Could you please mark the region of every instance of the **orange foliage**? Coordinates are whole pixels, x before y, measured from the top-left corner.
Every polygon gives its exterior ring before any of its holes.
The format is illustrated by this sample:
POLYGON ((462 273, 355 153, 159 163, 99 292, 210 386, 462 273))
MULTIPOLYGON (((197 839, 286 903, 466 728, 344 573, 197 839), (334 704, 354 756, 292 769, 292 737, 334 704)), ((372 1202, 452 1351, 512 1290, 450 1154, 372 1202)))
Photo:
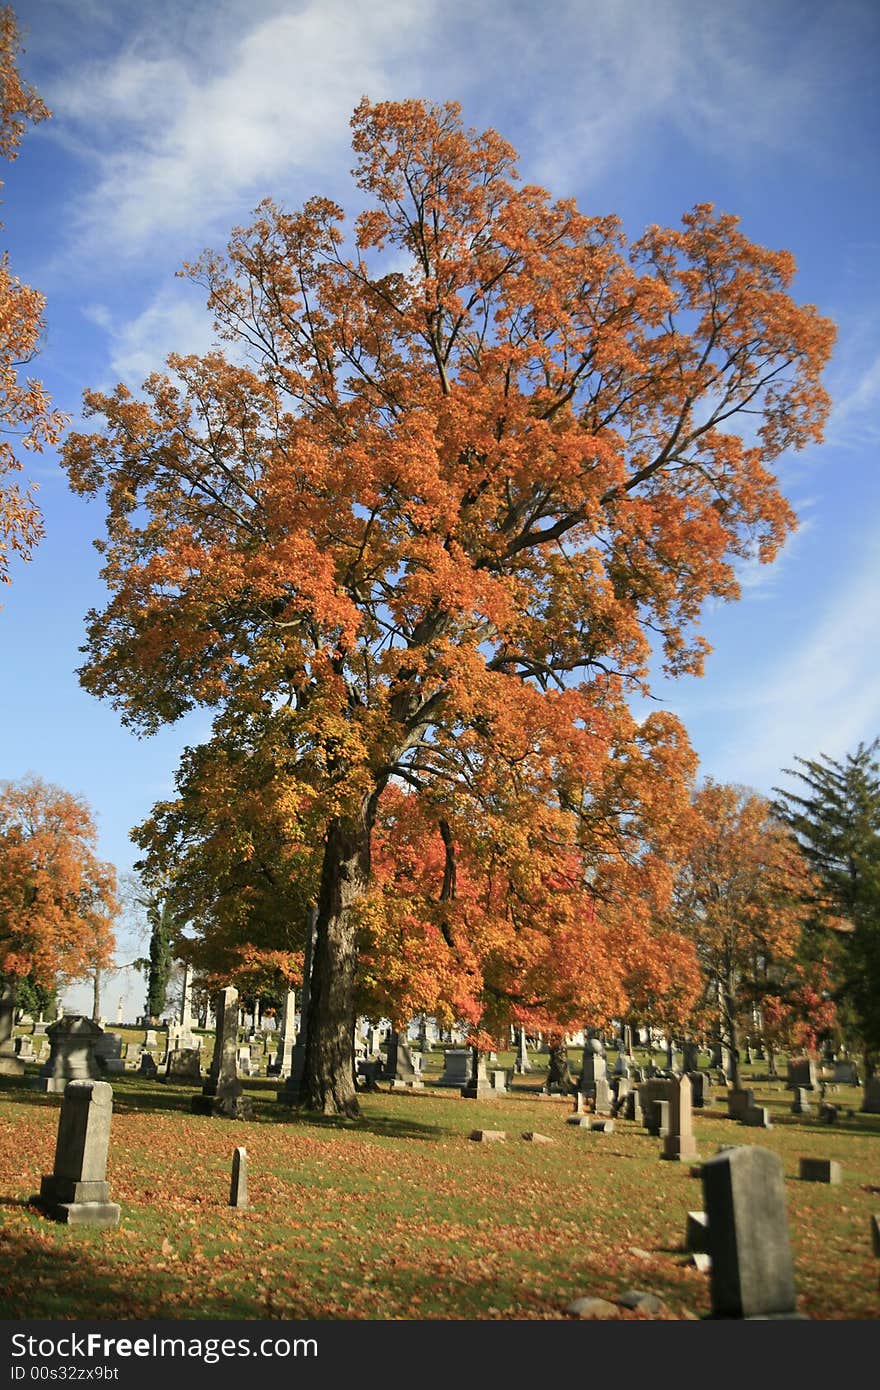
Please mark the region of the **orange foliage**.
MULTIPOLYGON (((1 436, 13 433, 29 451, 41 452, 45 445, 57 441, 67 417, 52 409, 42 384, 33 378, 19 381, 19 368, 35 356, 43 326, 44 297, 12 275, 5 252, 0 258, 0 583, 9 583, 9 560, 11 552, 27 558, 42 533, 41 517, 31 487, 23 490, 7 477, 22 468, 9 439, 1 436)), ((42 121, 50 114, 35 91, 22 82, 16 64, 19 41, 14 13, 8 8, 0 9, 0 156, 15 159, 26 121, 42 121)))
POLYGON ((809 971, 798 964, 802 928, 810 913, 809 901, 816 882, 794 836, 774 815, 770 803, 760 795, 708 781, 693 798, 696 818, 689 851, 683 858, 676 877, 669 923, 693 940, 705 979, 704 1009, 708 1016, 720 1012, 726 1029, 768 997, 768 1020, 779 1039, 782 1012, 790 1013, 803 988, 810 986, 809 971), (783 997, 791 990, 791 998, 783 1009, 783 997))
POLYGON ((96 829, 90 811, 83 799, 32 776, 20 782, 0 782, 0 976, 22 977, 32 973, 41 984, 53 985, 60 975, 72 980, 97 966, 109 964, 114 947, 112 923, 118 912, 115 868, 95 858, 96 829))
POLYGON ((534 946, 521 959, 507 947, 554 923, 559 959, 586 951, 594 1009, 615 1008, 622 997, 606 962, 621 951, 638 972, 653 898, 669 890, 669 843, 693 762, 682 730, 667 718, 635 728, 626 696, 646 687, 652 641, 659 643, 668 672, 700 672, 707 644, 693 629, 707 598, 736 596, 735 557, 771 559, 795 523, 771 469, 780 453, 819 438, 829 403, 819 381, 834 338, 831 324, 790 297, 793 257, 750 243, 733 217, 700 204, 674 229, 653 228, 628 247, 619 223, 517 181, 513 151, 497 133, 465 131, 456 104, 363 102, 352 117, 357 181, 367 204, 347 241, 341 208, 318 197, 293 214, 264 201, 250 227, 234 230, 226 255, 207 253, 185 272, 205 286, 221 337, 248 348, 248 365, 235 365, 219 353, 168 359, 169 375, 151 375, 141 400, 124 388, 86 395, 86 412, 104 417, 101 430, 69 436, 64 453, 73 488, 107 499, 104 577, 112 594, 104 611, 90 614, 84 685, 118 705, 127 721, 149 731, 200 703, 270 724, 295 786, 310 789, 308 817, 323 847, 313 1025, 336 1059, 337 1095, 351 1085, 345 1050, 355 979, 354 935, 376 904, 369 884, 372 830, 388 787, 401 780, 439 811, 475 859, 471 920, 482 970, 500 921, 521 923, 506 934, 498 976, 535 999, 549 997, 534 946), (604 808, 619 792, 636 827, 604 808), (484 890, 503 867, 506 900, 484 890))

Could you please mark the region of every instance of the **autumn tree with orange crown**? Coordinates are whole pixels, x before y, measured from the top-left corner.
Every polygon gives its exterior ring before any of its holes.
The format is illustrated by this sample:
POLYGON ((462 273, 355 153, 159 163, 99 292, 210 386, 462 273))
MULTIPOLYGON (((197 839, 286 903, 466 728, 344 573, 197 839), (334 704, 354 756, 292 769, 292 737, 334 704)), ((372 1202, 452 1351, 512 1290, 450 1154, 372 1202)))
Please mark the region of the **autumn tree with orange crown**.
MULTIPOLYGON (((10 583, 9 562, 14 553, 26 560, 42 534, 42 519, 31 487, 21 488, 10 476, 22 469, 14 447, 16 442, 33 453, 58 440, 67 417, 52 409, 43 385, 34 378, 20 379, 20 369, 35 357, 43 327, 44 297, 12 274, 6 252, 0 255, 0 583, 10 583)), ((21 80, 17 65, 20 43, 15 17, 10 8, 0 9, 0 155, 10 160, 16 159, 26 123, 44 121, 50 114, 38 94, 21 80)))
POLYGON ((767 1044, 778 1042, 785 1015, 791 1020, 788 1037, 797 1037, 798 1012, 810 1000, 818 1028, 828 1022, 827 1004, 813 985, 822 972, 801 963, 802 930, 810 915, 809 894, 816 889, 815 878, 797 840, 766 799, 748 789, 707 781, 694 796, 698 819, 687 850, 677 868, 667 924, 693 940, 704 976, 703 1017, 714 1018, 720 1026, 720 1039, 730 1052, 730 1079, 735 1087, 740 1083, 740 1044, 743 1034, 755 1031, 748 1017, 767 1000, 767 1044))
MULTIPOLYGON (((356 182, 367 203, 347 241, 340 207, 320 196, 292 214, 264 201, 250 227, 234 230, 226 254, 207 253, 185 272, 204 286, 220 332, 237 355, 173 356, 136 399, 121 385, 112 394, 86 393, 85 410, 104 419, 96 433, 71 435, 63 452, 74 490, 107 499, 104 573, 111 599, 89 615, 84 687, 113 701, 127 722, 148 733, 199 704, 275 724, 320 821, 321 868, 306 1069, 311 1108, 355 1114, 352 1029, 360 932, 376 901, 371 870, 372 831, 389 786, 404 786, 431 802, 453 845, 463 826, 497 807, 484 851, 511 865, 520 923, 529 914, 528 844, 589 854, 607 833, 593 796, 639 737, 664 769, 672 805, 691 765, 686 737, 669 715, 634 722, 626 696, 645 689, 652 645, 670 673, 700 672, 707 643, 692 630, 707 597, 736 597, 735 558, 771 560, 795 523, 770 467, 781 453, 820 438, 829 402, 819 380, 833 341, 832 324, 790 297, 793 257, 750 243, 734 218, 698 205, 676 230, 653 226, 629 246, 616 217, 588 215, 517 179, 514 150, 496 133, 466 131, 457 105, 362 101, 352 119, 356 182)), ((652 791, 651 813, 662 823, 663 805, 652 791)))
POLYGON ((71 981, 109 965, 114 949, 113 923, 118 913, 115 867, 96 858, 97 831, 91 811, 82 798, 32 775, 18 782, 0 782, 0 981, 14 988, 16 981, 27 978, 42 986, 54 986, 59 979, 71 981))

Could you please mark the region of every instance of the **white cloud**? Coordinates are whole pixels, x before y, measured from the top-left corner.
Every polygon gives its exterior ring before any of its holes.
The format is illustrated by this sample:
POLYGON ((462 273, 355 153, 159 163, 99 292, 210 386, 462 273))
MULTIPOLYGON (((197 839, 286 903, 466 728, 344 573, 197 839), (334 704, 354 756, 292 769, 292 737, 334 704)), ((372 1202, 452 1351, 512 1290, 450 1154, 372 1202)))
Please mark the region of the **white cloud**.
POLYGON ((347 0, 313 0, 295 12, 269 16, 242 33, 241 8, 234 26, 221 6, 217 13, 227 39, 224 65, 208 73, 192 54, 144 53, 141 39, 113 60, 96 62, 54 88, 50 96, 57 111, 97 141, 97 181, 78 209, 77 243, 92 254, 104 247, 118 254, 149 250, 153 238, 175 238, 181 255, 193 253, 193 238, 202 238, 217 218, 249 196, 256 198, 276 188, 281 177, 300 167, 316 168, 347 145, 350 112, 366 90, 374 99, 386 93, 388 64, 405 48, 416 63, 420 22, 431 10, 413 0, 386 0, 378 7, 355 6, 347 0))
POLYGON ((109 338, 109 375, 113 379, 104 383, 109 387, 121 381, 136 391, 151 372, 162 369, 167 355, 172 351, 181 354, 202 354, 210 350, 214 342, 211 316, 204 307, 202 290, 195 299, 193 289, 184 282, 175 281, 161 289, 141 313, 126 322, 117 322, 104 305, 92 305, 85 311, 88 318, 107 330, 109 338))

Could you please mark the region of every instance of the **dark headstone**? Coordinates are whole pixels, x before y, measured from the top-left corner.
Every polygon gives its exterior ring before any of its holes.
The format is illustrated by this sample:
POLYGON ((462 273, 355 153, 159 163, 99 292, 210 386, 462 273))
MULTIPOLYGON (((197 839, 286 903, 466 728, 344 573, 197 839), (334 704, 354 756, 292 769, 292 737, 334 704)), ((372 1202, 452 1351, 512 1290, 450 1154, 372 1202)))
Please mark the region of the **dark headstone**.
POLYGON ((720 1318, 796 1317, 793 1264, 790 1248, 782 1161, 773 1152, 753 1146, 740 1146, 718 1154, 702 1164, 704 1203, 710 1235, 711 1270, 710 1274, 713 1315, 720 1318))

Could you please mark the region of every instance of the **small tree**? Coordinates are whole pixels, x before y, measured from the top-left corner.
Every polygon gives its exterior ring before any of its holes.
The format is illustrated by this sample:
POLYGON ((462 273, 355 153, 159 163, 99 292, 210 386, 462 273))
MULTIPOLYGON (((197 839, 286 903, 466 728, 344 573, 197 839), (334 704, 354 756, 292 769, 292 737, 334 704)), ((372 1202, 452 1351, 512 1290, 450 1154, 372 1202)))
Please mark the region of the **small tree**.
POLYGON ((693 841, 676 874, 670 922, 693 940, 705 979, 704 1009, 717 1011, 722 1041, 730 1049, 732 1083, 739 1086, 740 1024, 764 989, 771 990, 775 971, 797 959, 805 913, 804 894, 814 880, 794 838, 774 814, 768 800, 740 788, 709 782, 700 789, 693 800, 699 818, 693 841))
POLYGON ((60 978, 79 979, 109 963, 114 949, 113 921, 119 910, 116 898, 116 877, 114 867, 97 859, 93 850, 98 836, 91 812, 83 799, 32 776, 18 782, 0 782, 0 976, 10 979, 28 978, 49 988, 60 978))

